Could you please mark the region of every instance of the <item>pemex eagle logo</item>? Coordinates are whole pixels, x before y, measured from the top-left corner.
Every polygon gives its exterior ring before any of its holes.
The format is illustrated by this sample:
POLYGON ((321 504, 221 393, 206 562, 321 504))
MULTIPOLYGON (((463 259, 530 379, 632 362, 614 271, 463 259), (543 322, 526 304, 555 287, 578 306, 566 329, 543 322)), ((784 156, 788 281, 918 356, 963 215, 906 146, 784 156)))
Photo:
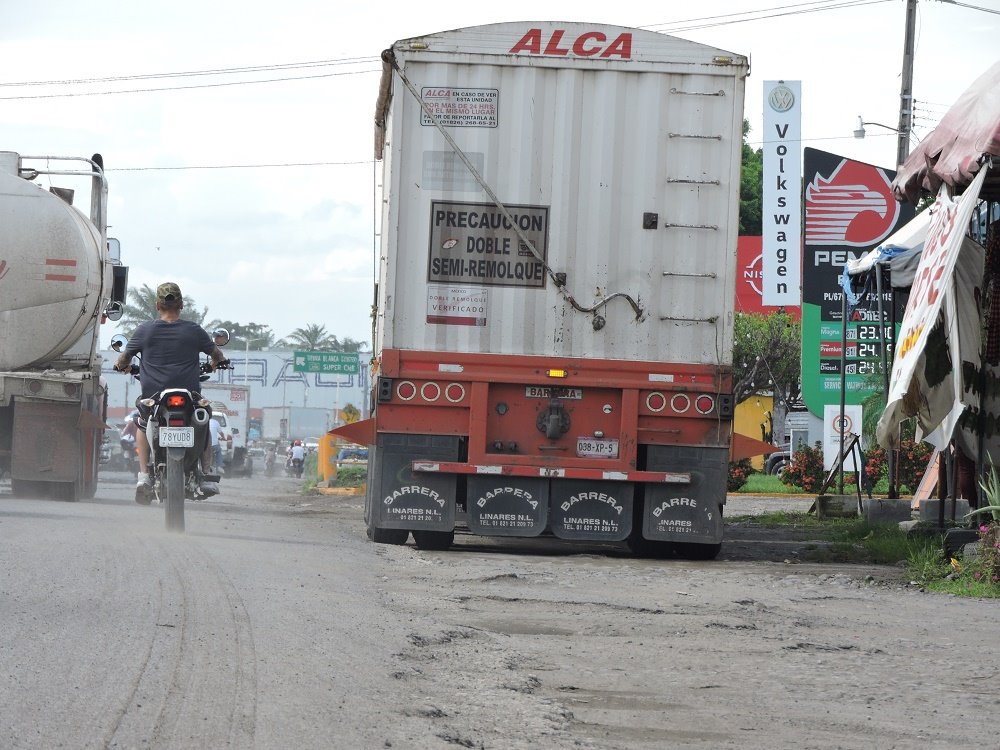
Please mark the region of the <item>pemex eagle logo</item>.
POLYGON ((899 206, 892 194, 890 181, 884 171, 874 166, 851 160, 843 160, 828 178, 816 173, 812 183, 807 186, 805 197, 805 244, 868 247, 875 246, 891 233, 898 219, 899 206))

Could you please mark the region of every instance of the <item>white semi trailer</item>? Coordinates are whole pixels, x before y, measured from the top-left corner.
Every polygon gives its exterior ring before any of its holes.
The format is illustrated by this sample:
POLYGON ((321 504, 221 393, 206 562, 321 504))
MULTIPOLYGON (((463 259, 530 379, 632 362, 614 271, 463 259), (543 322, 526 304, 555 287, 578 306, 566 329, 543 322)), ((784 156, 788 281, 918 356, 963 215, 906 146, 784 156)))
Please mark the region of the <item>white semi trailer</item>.
POLYGON ((107 319, 117 320, 122 314, 127 284, 127 269, 119 263, 117 241, 107 239, 107 186, 100 154, 91 158, 42 156, 32 157, 0 151, 0 340, 0 474, 9 474, 15 495, 40 495, 69 500, 94 496, 106 410, 106 388, 101 381, 101 358, 97 350, 99 325, 107 319), (89 182, 91 201, 89 217, 73 206, 74 189, 42 186, 34 181, 44 175, 45 182, 83 180, 89 182))

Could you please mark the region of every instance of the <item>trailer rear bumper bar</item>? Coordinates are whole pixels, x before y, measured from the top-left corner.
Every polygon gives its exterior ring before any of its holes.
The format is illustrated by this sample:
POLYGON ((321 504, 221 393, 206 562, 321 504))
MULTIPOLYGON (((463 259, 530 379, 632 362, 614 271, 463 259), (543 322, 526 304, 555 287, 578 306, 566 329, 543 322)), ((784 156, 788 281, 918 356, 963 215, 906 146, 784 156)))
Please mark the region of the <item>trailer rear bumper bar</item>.
POLYGON ((419 473, 486 475, 498 475, 535 478, 539 477, 552 478, 579 479, 601 481, 636 482, 666 484, 690 484, 692 475, 688 472, 636 471, 622 471, 582 468, 560 468, 502 464, 480 465, 458 462, 436 461, 412 461, 412 472, 419 473))

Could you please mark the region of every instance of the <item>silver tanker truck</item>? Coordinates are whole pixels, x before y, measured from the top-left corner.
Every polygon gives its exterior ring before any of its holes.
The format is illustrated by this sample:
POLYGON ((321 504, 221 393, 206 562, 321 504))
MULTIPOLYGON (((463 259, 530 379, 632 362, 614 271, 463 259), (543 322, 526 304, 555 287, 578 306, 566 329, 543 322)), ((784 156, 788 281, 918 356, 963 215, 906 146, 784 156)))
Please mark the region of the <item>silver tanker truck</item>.
POLYGON ((101 379, 101 359, 98 349, 98 328, 106 319, 117 320, 122 315, 127 285, 127 269, 119 263, 117 241, 107 238, 107 184, 100 155, 88 158, 43 156, 29 157, 10 152, 0 152, 0 315, 0 475, 9 475, 15 495, 37 495, 69 500, 94 496, 106 411, 106 388, 101 379), (75 190, 51 185, 82 183, 91 194, 89 217, 72 206, 75 190))

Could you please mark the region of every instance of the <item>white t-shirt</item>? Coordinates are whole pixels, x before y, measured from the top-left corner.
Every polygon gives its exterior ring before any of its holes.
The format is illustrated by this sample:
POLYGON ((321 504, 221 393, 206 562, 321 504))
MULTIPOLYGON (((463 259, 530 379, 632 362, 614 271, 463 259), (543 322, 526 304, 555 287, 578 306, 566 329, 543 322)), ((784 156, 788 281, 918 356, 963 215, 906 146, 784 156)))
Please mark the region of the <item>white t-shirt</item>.
POLYGON ((211 441, 211 445, 214 447, 219 444, 219 434, 221 430, 221 425, 214 417, 209 420, 209 426, 211 441))
POLYGON ((296 445, 291 447, 291 456, 293 460, 297 459, 304 460, 304 447, 300 445, 296 445))

